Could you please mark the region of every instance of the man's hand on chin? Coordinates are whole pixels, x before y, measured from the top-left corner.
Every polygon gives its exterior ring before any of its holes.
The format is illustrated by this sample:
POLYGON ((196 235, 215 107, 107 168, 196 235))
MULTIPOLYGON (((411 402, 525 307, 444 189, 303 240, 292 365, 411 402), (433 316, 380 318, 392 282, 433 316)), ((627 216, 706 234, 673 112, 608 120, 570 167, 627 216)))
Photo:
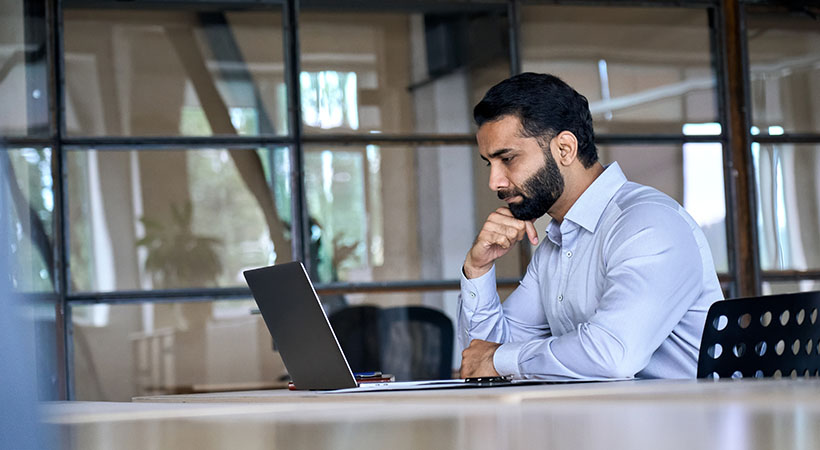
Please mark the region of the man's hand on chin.
POLYGON ((493 358, 495 351, 502 344, 481 340, 471 340, 469 347, 462 352, 462 361, 460 373, 460 378, 478 377, 499 376, 494 367, 493 358))

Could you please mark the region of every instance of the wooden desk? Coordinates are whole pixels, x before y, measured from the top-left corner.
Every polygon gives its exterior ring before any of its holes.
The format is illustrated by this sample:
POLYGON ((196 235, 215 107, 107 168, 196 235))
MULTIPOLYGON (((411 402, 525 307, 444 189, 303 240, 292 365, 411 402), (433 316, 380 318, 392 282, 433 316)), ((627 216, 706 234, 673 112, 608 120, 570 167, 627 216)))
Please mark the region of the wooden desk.
POLYGON ((89 450, 100 449, 309 449, 485 449, 489 450, 542 448, 575 450, 624 448, 633 449, 820 449, 820 379, 806 380, 649 381, 428 391, 337 394, 279 391, 261 391, 137 398, 133 403, 65 403, 46 405, 47 421, 58 425, 64 448, 89 450))

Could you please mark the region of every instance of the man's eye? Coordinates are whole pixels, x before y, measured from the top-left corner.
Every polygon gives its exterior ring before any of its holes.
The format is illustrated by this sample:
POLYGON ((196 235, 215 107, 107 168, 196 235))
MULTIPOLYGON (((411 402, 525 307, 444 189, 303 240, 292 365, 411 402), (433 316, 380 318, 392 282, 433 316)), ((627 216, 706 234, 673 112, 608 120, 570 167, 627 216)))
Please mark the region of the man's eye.
POLYGON ((514 158, 514 156, 507 156, 509 157, 505 157, 501 158, 501 161, 506 164, 507 164, 513 160, 514 158))

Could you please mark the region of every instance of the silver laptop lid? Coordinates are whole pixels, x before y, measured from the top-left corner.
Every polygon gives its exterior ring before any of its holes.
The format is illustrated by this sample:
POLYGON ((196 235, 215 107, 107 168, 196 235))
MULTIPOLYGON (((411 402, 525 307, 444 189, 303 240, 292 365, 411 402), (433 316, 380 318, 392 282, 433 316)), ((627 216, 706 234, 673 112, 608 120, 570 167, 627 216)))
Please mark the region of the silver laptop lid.
POLYGON ((338 389, 356 387, 357 383, 325 314, 318 297, 301 262, 291 262, 245 271, 244 276, 296 388, 317 390, 338 389))

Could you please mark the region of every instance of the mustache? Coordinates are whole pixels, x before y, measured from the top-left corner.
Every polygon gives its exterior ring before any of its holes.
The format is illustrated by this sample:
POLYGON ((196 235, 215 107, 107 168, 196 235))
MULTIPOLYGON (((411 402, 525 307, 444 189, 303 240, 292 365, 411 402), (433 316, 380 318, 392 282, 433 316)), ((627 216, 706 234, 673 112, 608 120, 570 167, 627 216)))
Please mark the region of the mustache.
POLYGON ((517 190, 513 189, 508 189, 510 190, 499 190, 497 193, 499 200, 505 200, 505 199, 519 195, 523 197, 525 196, 517 190))

